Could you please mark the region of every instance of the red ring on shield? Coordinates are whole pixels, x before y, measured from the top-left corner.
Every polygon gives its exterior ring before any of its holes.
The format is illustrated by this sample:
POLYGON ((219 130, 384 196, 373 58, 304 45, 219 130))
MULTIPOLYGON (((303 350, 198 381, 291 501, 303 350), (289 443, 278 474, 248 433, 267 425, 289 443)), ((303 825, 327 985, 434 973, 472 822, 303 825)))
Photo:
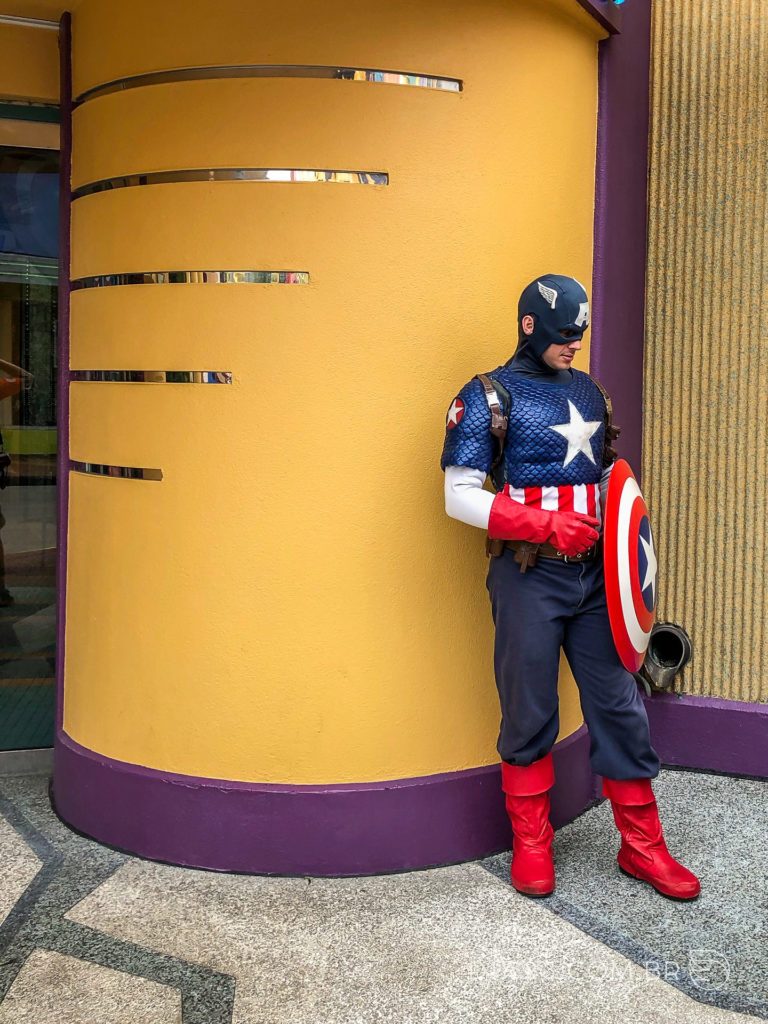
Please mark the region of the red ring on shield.
POLYGON ((630 672, 637 672, 643 663, 655 618, 656 582, 655 549, 646 505, 631 469, 625 460, 617 460, 611 473, 606 496, 603 535, 606 594, 609 618, 616 649, 623 664, 630 672), (641 551, 645 564, 641 566, 641 551))

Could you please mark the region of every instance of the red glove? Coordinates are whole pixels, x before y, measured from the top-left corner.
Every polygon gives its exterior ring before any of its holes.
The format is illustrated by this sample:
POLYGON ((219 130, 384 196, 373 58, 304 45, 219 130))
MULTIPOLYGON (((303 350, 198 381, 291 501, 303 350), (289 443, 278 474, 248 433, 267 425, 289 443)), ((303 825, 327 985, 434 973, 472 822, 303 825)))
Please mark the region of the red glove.
POLYGON ((597 541, 599 534, 596 528, 600 523, 597 519, 585 513, 564 511, 550 511, 523 505, 500 491, 495 497, 490 512, 488 531, 490 539, 523 540, 535 543, 551 542, 561 553, 571 556, 586 551, 597 541))

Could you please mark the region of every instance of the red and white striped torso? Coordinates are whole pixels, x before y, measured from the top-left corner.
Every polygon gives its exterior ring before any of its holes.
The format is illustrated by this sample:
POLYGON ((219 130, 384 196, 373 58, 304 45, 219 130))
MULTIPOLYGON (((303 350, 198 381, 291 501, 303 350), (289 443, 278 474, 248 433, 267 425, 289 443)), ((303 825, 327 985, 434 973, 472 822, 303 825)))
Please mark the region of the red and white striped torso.
POLYGON ((602 523, 602 516, 600 498, 600 483, 558 486, 515 488, 507 484, 504 488, 504 492, 515 501, 525 505, 551 511, 572 511, 585 513, 595 517, 602 523))

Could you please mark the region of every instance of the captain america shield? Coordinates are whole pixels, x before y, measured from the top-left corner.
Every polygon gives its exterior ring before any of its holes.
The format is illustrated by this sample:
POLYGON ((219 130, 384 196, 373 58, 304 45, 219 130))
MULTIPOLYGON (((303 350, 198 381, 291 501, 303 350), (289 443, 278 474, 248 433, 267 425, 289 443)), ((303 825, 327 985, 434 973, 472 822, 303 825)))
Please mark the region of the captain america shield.
POLYGON ((655 618, 657 587, 657 563, 654 542, 647 507, 631 469, 625 460, 616 460, 610 476, 605 503, 603 538, 605 580, 608 611, 613 638, 621 661, 630 672, 637 672, 643 663, 655 618))

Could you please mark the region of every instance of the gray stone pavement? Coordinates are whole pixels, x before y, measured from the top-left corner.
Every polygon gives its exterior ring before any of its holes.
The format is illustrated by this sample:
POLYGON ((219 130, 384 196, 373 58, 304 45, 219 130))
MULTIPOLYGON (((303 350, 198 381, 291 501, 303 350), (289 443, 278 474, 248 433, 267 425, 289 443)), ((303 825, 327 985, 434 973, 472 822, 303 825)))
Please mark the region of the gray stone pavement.
POLYGON ((606 805, 592 810, 556 834, 557 895, 537 902, 516 894, 507 880, 508 857, 402 874, 351 879, 269 878, 208 873, 152 863, 111 850, 69 832, 49 809, 46 776, 0 778, 0 1024, 112 1024, 125 1021, 134 1024, 369 1024, 373 1022, 499 1024, 578 1021, 590 1024, 727 1022, 765 1017, 765 950, 759 907, 765 908, 764 865, 755 855, 745 829, 728 825, 737 800, 760 826, 766 784, 666 771, 657 785, 671 846, 702 872, 704 891, 697 904, 674 904, 619 874, 613 859, 618 844, 606 805), (728 871, 740 879, 746 901, 728 904, 728 871), (710 830, 718 851, 699 838, 710 830), (700 814, 701 798, 711 800, 711 810, 700 814))
MULTIPOLYGON (((669 850, 698 875, 702 884, 702 896, 689 904, 663 899, 649 886, 624 876, 616 868, 617 835, 607 801, 587 812, 556 834, 555 851, 558 878, 556 894, 545 902, 548 908, 699 1000, 768 1019, 768 844, 768 781, 665 770, 654 784, 669 850)), ((482 862, 498 877, 507 879, 509 854, 482 862)))

